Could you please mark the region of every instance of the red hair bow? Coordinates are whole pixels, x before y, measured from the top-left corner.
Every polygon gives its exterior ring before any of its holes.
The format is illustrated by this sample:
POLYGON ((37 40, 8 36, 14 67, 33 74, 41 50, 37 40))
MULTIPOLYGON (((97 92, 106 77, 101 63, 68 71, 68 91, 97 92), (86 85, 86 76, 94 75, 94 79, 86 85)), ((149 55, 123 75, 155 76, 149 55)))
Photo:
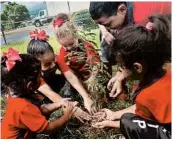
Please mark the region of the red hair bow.
POLYGON ((7 68, 8 72, 9 71, 15 66, 16 62, 14 61, 18 61, 22 62, 22 60, 18 53, 20 53, 12 48, 10 48, 9 47, 8 52, 3 52, 3 56, 6 56, 7 60, 5 61, 7 68))
POLYGON ((36 28, 34 31, 30 32, 30 37, 31 39, 35 39, 47 41, 49 38, 49 36, 45 34, 47 33, 43 30, 40 30, 40 33, 36 28))
POLYGON ((56 19, 53 21, 53 25, 54 29, 56 26, 60 27, 64 22, 64 20, 62 19, 56 19))

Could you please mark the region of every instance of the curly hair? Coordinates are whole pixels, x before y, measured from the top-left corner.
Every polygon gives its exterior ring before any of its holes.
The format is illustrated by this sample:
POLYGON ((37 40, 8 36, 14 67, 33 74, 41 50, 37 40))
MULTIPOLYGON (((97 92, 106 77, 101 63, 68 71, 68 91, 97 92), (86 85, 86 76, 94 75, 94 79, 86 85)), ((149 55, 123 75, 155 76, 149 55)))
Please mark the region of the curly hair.
POLYGON ((41 69, 41 65, 39 60, 32 56, 27 54, 19 54, 22 60, 21 62, 19 61, 15 61, 16 64, 15 65, 9 72, 7 69, 6 63, 7 58, 4 56, 1 57, 1 78, 2 84, 6 85, 5 86, 10 88, 10 89, 15 91, 17 95, 20 94, 25 93, 23 92, 24 88, 24 84, 30 81, 36 83, 41 69))

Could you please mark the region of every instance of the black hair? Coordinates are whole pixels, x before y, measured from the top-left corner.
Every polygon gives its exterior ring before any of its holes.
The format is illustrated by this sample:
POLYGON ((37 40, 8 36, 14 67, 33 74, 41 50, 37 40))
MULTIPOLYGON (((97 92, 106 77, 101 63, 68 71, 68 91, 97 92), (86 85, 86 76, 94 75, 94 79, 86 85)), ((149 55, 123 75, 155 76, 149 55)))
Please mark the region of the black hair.
POLYGON ((19 54, 22 60, 21 62, 19 61, 15 61, 15 63, 16 63, 12 69, 8 71, 7 67, 5 61, 6 63, 7 58, 6 56, 2 56, 1 59, 1 81, 3 85, 10 88, 15 94, 15 96, 23 97, 21 96, 24 95, 25 91, 24 90, 24 84, 25 84, 30 81, 34 83, 36 83, 41 69, 41 65, 40 61, 36 58, 30 55, 26 54, 19 54))
POLYGON ((53 49, 49 43, 47 41, 41 40, 32 39, 29 43, 27 47, 27 53, 31 55, 32 55, 37 58, 41 55, 43 55, 48 52, 53 52, 54 53, 53 49))
POLYGON ((89 12, 90 12, 92 18, 95 20, 99 19, 99 18, 104 16, 108 17, 114 15, 118 14, 117 13, 117 10, 119 5, 124 3, 126 6, 126 2, 120 2, 116 1, 118 2, 90 2, 89 12))
POLYGON ((143 26, 135 25, 123 28, 114 40, 113 47, 110 48, 108 52, 109 58, 111 58, 111 61, 116 60, 117 60, 120 65, 129 69, 133 69, 133 63, 138 62, 146 64, 149 71, 153 71, 154 73, 157 69, 161 68, 165 61, 170 60, 171 60, 171 35, 170 22, 169 20, 166 16, 158 14, 157 15, 153 15, 148 17, 150 23, 151 21, 152 25, 152 30, 150 30, 143 26))

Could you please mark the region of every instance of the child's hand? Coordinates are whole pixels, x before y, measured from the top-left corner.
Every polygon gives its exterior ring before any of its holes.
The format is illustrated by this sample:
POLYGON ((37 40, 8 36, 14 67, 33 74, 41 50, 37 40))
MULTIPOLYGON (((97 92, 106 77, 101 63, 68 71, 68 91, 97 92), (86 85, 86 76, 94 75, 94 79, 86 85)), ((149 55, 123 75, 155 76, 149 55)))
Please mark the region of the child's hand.
POLYGON ((114 98, 117 97, 121 92, 122 94, 123 88, 122 87, 122 83, 125 78, 123 74, 121 74, 123 73, 118 71, 114 77, 110 79, 107 86, 108 90, 112 91, 109 93, 109 96, 114 98))
POLYGON ((75 112, 74 111, 74 116, 83 123, 84 123, 84 120, 88 121, 92 119, 90 115, 89 114, 78 107, 77 108, 75 112))
POLYGON ((66 104, 66 106, 63 106, 64 115, 68 116, 70 119, 71 117, 75 111, 73 104, 71 102, 67 101, 66 104))
POLYGON ((93 123, 92 126, 96 128, 102 128, 109 127, 120 128, 120 121, 113 121, 105 120, 105 121, 93 123))
POLYGON ((115 39, 113 35, 109 32, 108 31, 106 32, 102 32, 102 41, 105 40, 110 46, 112 44, 114 39, 115 39))
POLYGON ((122 73, 119 71, 118 71, 115 76, 110 79, 107 85, 108 90, 112 91, 111 90, 114 84, 118 79, 119 78, 121 77, 119 77, 122 73))
POLYGON ((114 120, 118 118, 116 117, 114 112, 108 109, 105 108, 99 111, 100 112, 95 113, 93 117, 101 118, 101 117, 106 119, 107 120, 114 120))
POLYGON ((118 96, 118 95, 122 93, 123 90, 122 85, 122 81, 117 80, 113 85, 113 86, 110 93, 109 92, 109 96, 114 98, 118 96))
POLYGON ((98 111, 96 109, 93 105, 93 101, 89 98, 88 97, 86 101, 86 98, 84 101, 84 105, 86 109, 87 109, 90 114, 93 114, 98 111))
POLYGON ((79 103, 76 101, 71 101, 70 102, 71 98, 63 98, 59 103, 60 107, 65 106, 67 105, 67 101, 72 103, 73 106, 75 106, 79 103))
POLYGON ((112 121, 106 120, 105 121, 93 123, 92 126, 96 128, 103 128, 108 127, 112 127, 111 122, 112 121))

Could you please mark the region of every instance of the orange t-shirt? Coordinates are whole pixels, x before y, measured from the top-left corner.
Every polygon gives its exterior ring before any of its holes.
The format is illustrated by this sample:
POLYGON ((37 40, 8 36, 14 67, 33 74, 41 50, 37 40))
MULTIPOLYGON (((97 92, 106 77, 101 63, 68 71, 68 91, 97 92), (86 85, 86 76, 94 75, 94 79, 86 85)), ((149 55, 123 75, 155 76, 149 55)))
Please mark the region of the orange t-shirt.
POLYGON ((136 114, 146 119, 157 121, 158 123, 163 124, 171 123, 171 72, 167 72, 164 76, 150 86, 142 90, 137 96, 135 100, 136 106, 136 114))
POLYGON ((22 98, 11 98, 9 95, 5 115, 2 121, 1 132, 1 138, 6 139, 26 138, 32 138, 35 132, 36 133, 40 133, 47 127, 48 123, 48 122, 45 117, 46 116, 43 116, 41 112, 37 106, 31 103, 27 100, 22 98))

